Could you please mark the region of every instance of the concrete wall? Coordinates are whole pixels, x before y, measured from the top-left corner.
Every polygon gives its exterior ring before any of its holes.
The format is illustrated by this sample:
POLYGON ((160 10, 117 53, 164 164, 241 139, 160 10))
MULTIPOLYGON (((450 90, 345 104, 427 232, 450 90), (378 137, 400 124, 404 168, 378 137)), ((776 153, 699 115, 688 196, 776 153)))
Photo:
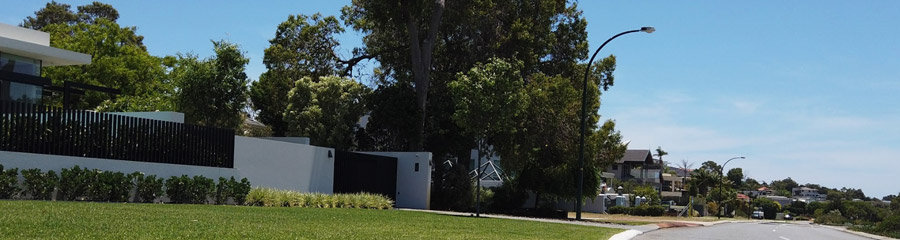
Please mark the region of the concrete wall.
POLYGON ((110 114, 125 116, 142 118, 173 122, 184 123, 184 113, 176 112, 110 112, 110 114))
POLYGON ((307 137, 258 137, 261 139, 271 140, 285 142, 302 144, 306 144, 309 145, 311 140, 307 137))
POLYGON ((397 180, 396 207, 401 208, 430 209, 431 165, 432 153, 426 152, 360 152, 360 153, 397 158, 397 180), (418 171, 414 168, 418 163, 418 171))
POLYGON ((180 176, 184 174, 191 176, 200 175, 214 179, 221 177, 227 178, 233 176, 240 180, 240 173, 234 169, 185 165, 141 162, 121 160, 115 160, 92 158, 25 153, 0 151, 0 164, 4 165, 4 168, 19 168, 20 171, 25 169, 38 168, 44 171, 52 170, 59 174, 63 168, 70 168, 77 165, 83 168, 122 172, 128 174, 136 171, 144 173, 148 175, 157 175, 157 177, 168 178, 172 176, 180 176))
POLYGON ((235 162, 234 167, 255 186, 306 192, 332 193, 333 189, 334 167, 334 149, 300 144, 255 138, 235 136, 235 162))

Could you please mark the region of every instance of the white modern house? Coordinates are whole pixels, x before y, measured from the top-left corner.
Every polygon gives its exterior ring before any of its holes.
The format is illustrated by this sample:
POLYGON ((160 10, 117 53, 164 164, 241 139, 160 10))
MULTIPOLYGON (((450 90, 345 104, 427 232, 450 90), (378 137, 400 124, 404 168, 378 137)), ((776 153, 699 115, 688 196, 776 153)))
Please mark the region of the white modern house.
POLYGON ((50 37, 47 33, 0 23, 0 100, 14 100, 40 104, 45 88, 51 86, 50 79, 40 77, 42 67, 49 66, 83 65, 91 63, 91 55, 50 47, 50 37))
MULTIPOLYGON (((253 186, 306 192, 333 193, 349 188, 380 193, 394 197, 396 207, 429 209, 431 172, 431 152, 386 152, 352 153, 362 159, 342 159, 335 149, 309 145, 309 138, 256 138, 235 136, 234 130, 196 126, 184 123, 184 114, 171 112, 125 113, 101 113, 90 111, 57 108, 42 105, 42 100, 48 91, 78 92, 67 83, 65 87, 53 86, 51 79, 41 77, 41 67, 91 64, 91 55, 50 47, 50 37, 47 33, 0 23, 0 164, 8 168, 52 170, 56 172, 77 165, 84 168, 128 173, 141 172, 164 178, 183 175, 193 176, 200 175, 215 179, 222 177, 247 178, 253 186), (361 165, 377 167, 378 175, 356 173, 375 170, 362 168, 361 165), (376 190, 365 183, 382 182, 376 190), (378 158, 381 164, 366 162, 369 158, 378 158), (344 184, 339 189, 336 183, 344 184)), ((71 85, 85 89, 116 90, 73 83, 71 85)))

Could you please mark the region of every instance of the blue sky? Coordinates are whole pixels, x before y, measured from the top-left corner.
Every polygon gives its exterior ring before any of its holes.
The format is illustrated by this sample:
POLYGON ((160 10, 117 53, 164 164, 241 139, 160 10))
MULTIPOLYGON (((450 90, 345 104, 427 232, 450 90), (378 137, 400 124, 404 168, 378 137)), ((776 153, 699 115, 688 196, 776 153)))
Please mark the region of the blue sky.
MULTIPOLYGON (((741 167, 749 177, 768 182, 790 176, 799 183, 817 183, 832 187, 862 188, 867 195, 879 197, 900 192, 900 184, 895 178, 900 172, 900 129, 896 125, 900 120, 900 96, 900 27, 900 1, 867 1, 581 1, 579 5, 588 20, 589 41, 594 48, 615 33, 645 26, 657 27, 654 34, 630 34, 615 40, 604 48, 600 55, 616 54, 618 62, 615 86, 602 96, 601 115, 614 119, 633 149, 661 146, 670 153, 664 160, 675 162, 685 159, 698 165, 707 160, 720 162, 735 156, 747 156, 745 160, 733 160, 727 167, 741 167)), ((263 52, 276 28, 290 14, 310 14, 339 15, 340 8, 350 1, 270 1, 264 4, 253 1, 159 1, 109 1, 120 13, 119 24, 138 27, 151 54, 160 56, 186 51, 209 57, 212 53, 210 39, 226 39, 239 44, 251 60, 247 74, 255 80, 265 69, 261 63, 263 52)), ((0 8, 0 21, 16 25, 46 3, 41 1, 18 1, 0 8)), ((349 56, 352 48, 360 45, 360 34, 350 31, 340 37, 343 55, 349 56)), ((91 1, 61 1, 77 7, 91 1)))

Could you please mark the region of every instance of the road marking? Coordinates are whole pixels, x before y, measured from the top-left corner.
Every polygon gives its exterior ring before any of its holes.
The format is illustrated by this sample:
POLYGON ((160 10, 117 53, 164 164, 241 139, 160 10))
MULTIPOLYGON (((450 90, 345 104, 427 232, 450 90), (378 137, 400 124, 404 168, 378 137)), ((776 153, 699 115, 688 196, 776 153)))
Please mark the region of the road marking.
POLYGON ((791 239, 781 236, 778 237, 784 240, 789 240, 791 239))

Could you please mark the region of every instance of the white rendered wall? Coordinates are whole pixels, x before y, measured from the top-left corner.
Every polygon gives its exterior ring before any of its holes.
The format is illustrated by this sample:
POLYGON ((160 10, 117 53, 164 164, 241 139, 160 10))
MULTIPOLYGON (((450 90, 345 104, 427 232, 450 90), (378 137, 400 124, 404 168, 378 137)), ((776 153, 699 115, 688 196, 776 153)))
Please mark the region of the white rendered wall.
POLYGON ((309 145, 310 143, 310 138, 306 137, 258 137, 258 138, 262 139, 278 141, 285 142, 296 143, 301 144, 305 144, 309 145))
POLYGON ((184 123, 184 113, 176 112, 112 112, 108 113, 117 115, 150 119, 180 123, 184 123))
POLYGON ((396 207, 401 208, 430 209, 431 165, 432 153, 426 152, 360 152, 360 153, 397 158, 397 166, 396 207), (415 164, 419 163, 419 170, 415 172, 415 164))
POLYGON ((52 170, 59 174, 63 168, 71 168, 76 165, 89 169, 97 169, 107 171, 116 171, 128 174, 135 172, 141 172, 147 175, 154 175, 166 179, 172 176, 178 176, 185 175, 192 176, 199 175, 216 180, 220 177, 228 178, 233 176, 237 179, 241 178, 239 174, 235 169, 211 167, 158 163, 103 159, 53 155, 0 151, 0 164, 4 165, 4 169, 13 168, 19 168, 20 171, 25 169, 38 168, 44 171, 52 170))
POLYGON ((334 149, 301 144, 247 137, 235 136, 235 158, 234 167, 256 187, 264 187, 305 192, 332 193, 334 180, 334 149), (332 157, 328 156, 330 151, 332 157))

